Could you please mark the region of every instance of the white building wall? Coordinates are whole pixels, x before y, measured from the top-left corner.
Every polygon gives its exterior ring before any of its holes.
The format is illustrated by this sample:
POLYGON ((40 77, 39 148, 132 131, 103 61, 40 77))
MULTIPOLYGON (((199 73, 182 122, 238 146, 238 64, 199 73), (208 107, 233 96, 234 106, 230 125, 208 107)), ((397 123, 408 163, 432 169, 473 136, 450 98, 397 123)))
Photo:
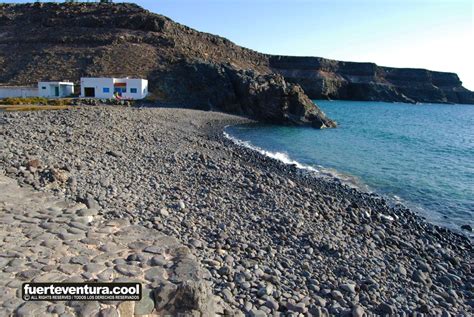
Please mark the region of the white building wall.
POLYGON ((62 98, 67 97, 73 94, 74 92, 74 84, 69 82, 39 82, 38 85, 38 94, 40 97, 51 98, 62 98), (59 96, 57 96, 55 90, 57 86, 59 90, 59 96))
POLYGON ((127 86, 127 90, 125 94, 123 92, 122 97, 126 99, 143 99, 147 96, 148 92, 148 80, 142 79, 116 79, 115 82, 126 82, 127 86))
POLYGON ((104 99, 113 98, 114 90, 114 85, 113 78, 81 78, 81 97, 84 98, 86 97, 86 88, 94 88, 95 94, 95 98, 102 98, 104 99), (108 92, 103 90, 108 88, 108 92))
POLYGON ((86 88, 94 88, 94 92, 95 98, 99 98, 104 99, 114 98, 114 93, 115 89, 114 84, 119 83, 126 83, 126 92, 122 93, 122 99, 141 99, 145 98, 148 94, 148 80, 143 79, 121 78, 81 78, 81 97, 86 99, 86 88))
POLYGON ((50 88, 51 90, 49 83, 41 82, 39 82, 38 85, 38 89, 39 97, 43 97, 48 98, 50 95, 50 88))
POLYGON ((62 96, 67 97, 68 97, 74 94, 74 85, 62 85, 60 91, 62 96))
POLYGON ((19 98, 34 97, 38 97, 38 88, 36 87, 21 87, 9 86, 11 87, 3 86, 5 87, 0 87, 0 98, 19 98))

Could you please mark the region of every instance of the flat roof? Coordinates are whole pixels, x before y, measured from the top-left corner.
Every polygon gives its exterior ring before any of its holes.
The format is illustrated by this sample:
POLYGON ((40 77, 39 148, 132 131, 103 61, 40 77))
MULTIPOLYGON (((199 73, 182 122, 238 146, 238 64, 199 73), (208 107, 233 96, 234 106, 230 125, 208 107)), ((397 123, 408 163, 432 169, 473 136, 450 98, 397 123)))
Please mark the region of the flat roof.
POLYGON ((73 82, 65 81, 41 81, 37 83, 39 83, 39 84, 43 83, 44 84, 53 84, 70 85, 74 85, 74 83, 73 82))
POLYGON ((145 78, 140 78, 122 77, 81 77, 81 80, 86 79, 107 79, 124 80, 148 80, 145 78))

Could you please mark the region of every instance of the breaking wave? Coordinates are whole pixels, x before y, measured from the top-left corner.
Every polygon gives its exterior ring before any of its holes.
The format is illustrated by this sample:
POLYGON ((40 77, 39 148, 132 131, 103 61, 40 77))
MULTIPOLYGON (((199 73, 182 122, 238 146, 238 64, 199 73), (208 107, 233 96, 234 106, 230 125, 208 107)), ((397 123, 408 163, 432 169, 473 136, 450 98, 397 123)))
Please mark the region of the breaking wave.
POLYGON ((369 187, 361 182, 360 180, 353 176, 341 173, 333 169, 330 169, 319 166, 315 167, 310 165, 304 164, 293 159, 286 153, 282 152, 274 152, 266 150, 253 144, 249 141, 245 141, 237 138, 229 134, 226 130, 229 126, 226 126, 223 133, 224 137, 232 141, 236 145, 251 149, 265 156, 279 161, 287 165, 292 165, 299 169, 311 172, 314 176, 329 179, 337 180, 346 185, 367 192, 372 192, 369 187))
POLYGON ((302 169, 314 172, 318 172, 320 171, 311 166, 303 164, 290 158, 287 153, 279 152, 273 152, 265 150, 259 147, 252 144, 248 141, 245 141, 235 138, 225 131, 224 132, 224 136, 235 144, 241 146, 251 149, 261 154, 266 156, 277 160, 289 165, 293 165, 300 169, 302 169))

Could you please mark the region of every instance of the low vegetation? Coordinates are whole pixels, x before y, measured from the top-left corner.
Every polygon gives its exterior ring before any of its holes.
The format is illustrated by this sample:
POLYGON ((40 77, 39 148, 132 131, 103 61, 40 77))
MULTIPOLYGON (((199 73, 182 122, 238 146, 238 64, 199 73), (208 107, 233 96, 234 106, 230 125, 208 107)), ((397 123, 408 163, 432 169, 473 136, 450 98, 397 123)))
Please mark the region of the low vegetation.
POLYGON ((72 106, 60 105, 9 105, 0 105, 0 111, 31 111, 52 110, 64 110, 72 108, 70 107, 72 106))
POLYGON ((42 97, 35 97, 19 98, 16 97, 12 98, 8 98, 0 99, 0 104, 3 105, 38 105, 63 106, 71 104, 71 100, 69 99, 49 99, 42 97))

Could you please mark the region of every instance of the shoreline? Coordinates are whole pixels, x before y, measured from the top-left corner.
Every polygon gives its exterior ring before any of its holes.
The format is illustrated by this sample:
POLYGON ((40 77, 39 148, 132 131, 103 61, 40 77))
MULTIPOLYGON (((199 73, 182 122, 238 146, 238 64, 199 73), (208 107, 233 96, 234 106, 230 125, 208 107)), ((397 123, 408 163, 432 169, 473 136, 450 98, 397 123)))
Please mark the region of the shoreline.
POLYGON ((95 206, 106 218, 128 218, 131 223, 156 229, 177 239, 187 246, 209 272, 208 278, 213 284, 213 291, 233 308, 250 315, 281 313, 342 315, 348 313, 361 317, 364 313, 385 314, 402 314, 416 311, 431 315, 468 314, 472 311, 473 298, 469 291, 471 244, 468 239, 449 230, 435 226, 403 207, 391 208, 383 197, 360 192, 338 183, 316 178, 295 168, 264 156, 257 152, 237 145, 225 138, 222 132, 225 125, 249 122, 248 119, 218 113, 181 109, 136 109, 99 107, 66 111, 34 113, 2 113, 1 133, 4 138, 1 166, 8 176, 47 192, 95 206), (44 165, 34 170, 27 167, 27 161, 36 158, 44 165), (52 169, 66 174, 64 181, 49 177, 52 169))
MULTIPOLYGON (((211 136, 215 137, 218 135, 217 139, 227 144, 229 140, 232 145, 236 147, 236 151, 243 149, 253 152, 256 159, 261 162, 256 164, 262 164, 261 168, 263 169, 263 165, 268 164, 271 159, 273 168, 280 172, 285 173, 299 182, 303 182, 312 183, 312 178, 316 183, 325 182, 330 184, 340 188, 339 191, 351 194, 355 191, 357 195, 371 199, 380 200, 383 202, 388 202, 388 207, 393 209, 406 217, 407 214, 419 221, 446 231, 460 238, 472 246, 472 241, 461 231, 458 232, 449 227, 436 224, 430 221, 423 216, 407 207, 402 200, 397 202, 395 198, 388 197, 375 191, 371 192, 367 192, 357 186, 345 183, 343 179, 338 178, 337 175, 319 176, 304 168, 299 167, 294 164, 289 164, 275 158, 266 155, 253 148, 237 144, 233 140, 228 138, 223 134, 229 125, 224 126, 211 133, 211 136)), ((245 122, 235 124, 246 124, 245 122)), ((248 152, 242 151, 246 154, 248 152)))
MULTIPOLYGON (((364 181, 352 175, 342 173, 336 170, 331 170, 318 166, 316 169, 311 166, 303 164, 289 157, 285 157, 290 161, 286 162, 282 159, 272 157, 276 154, 280 154, 280 152, 270 152, 246 141, 241 140, 233 136, 225 130, 233 125, 228 125, 223 128, 223 139, 229 140, 235 145, 239 147, 243 147, 256 152, 263 156, 277 161, 287 166, 293 166, 315 178, 319 178, 328 182, 334 182, 342 186, 346 186, 364 194, 375 195, 387 201, 391 207, 395 207, 399 204, 401 208, 408 209, 414 215, 433 225, 446 229, 460 236, 466 238, 471 244, 474 240, 474 236, 470 237, 468 233, 461 228, 463 224, 458 224, 457 227, 447 225, 443 225, 440 221, 435 221, 436 217, 431 217, 428 211, 423 207, 419 206, 415 203, 403 199, 398 196, 381 193, 367 185, 364 181), (346 174, 346 178, 341 176, 346 174)), ((238 123, 237 125, 255 124, 252 122, 247 123, 238 123)))

